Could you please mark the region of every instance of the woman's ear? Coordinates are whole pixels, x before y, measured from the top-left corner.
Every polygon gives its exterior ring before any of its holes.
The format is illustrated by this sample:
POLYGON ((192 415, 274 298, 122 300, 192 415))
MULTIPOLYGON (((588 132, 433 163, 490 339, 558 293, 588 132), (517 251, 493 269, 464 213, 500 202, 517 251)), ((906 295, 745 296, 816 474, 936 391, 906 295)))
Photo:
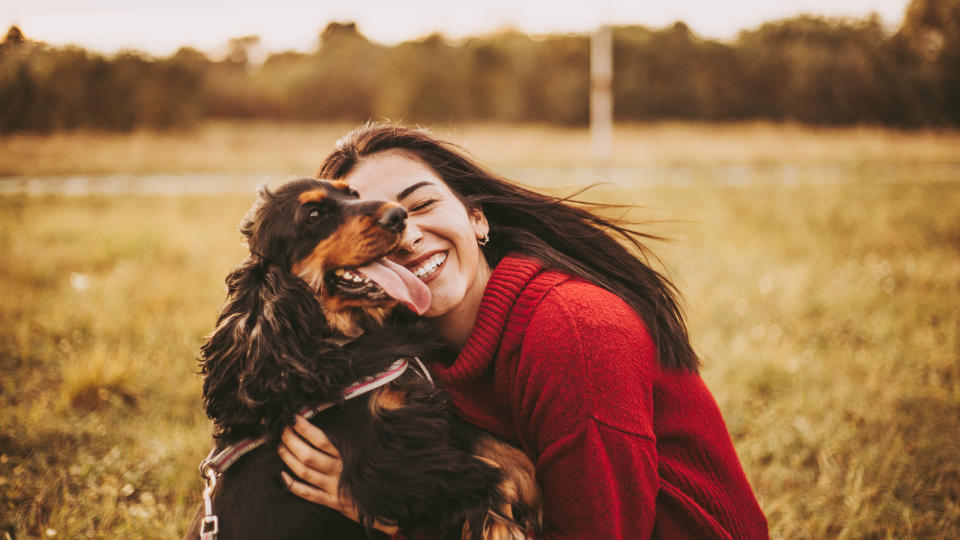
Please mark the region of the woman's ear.
POLYGON ((476 207, 469 210, 469 218, 476 237, 478 240, 488 236, 490 228, 486 217, 481 208, 476 207))

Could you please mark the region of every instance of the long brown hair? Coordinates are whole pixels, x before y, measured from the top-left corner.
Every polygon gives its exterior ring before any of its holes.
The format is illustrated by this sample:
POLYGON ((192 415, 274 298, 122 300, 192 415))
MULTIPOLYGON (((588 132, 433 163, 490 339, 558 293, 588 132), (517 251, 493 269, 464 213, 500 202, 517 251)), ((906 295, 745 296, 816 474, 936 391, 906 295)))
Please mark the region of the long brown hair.
MULTIPOLYGON (((342 179, 365 157, 388 150, 399 150, 416 157, 435 171, 468 208, 481 208, 489 223, 491 242, 482 249, 492 269, 508 253, 521 253, 541 261, 547 265, 588 280, 622 297, 645 322, 657 346, 660 364, 665 367, 697 372, 700 363, 690 344, 686 327, 678 301, 678 292, 670 280, 644 263, 653 255, 641 241, 658 237, 636 230, 631 223, 603 217, 573 203, 573 199, 548 196, 524 188, 489 171, 465 155, 455 145, 438 139, 422 130, 387 124, 372 124, 359 127, 341 139, 319 167, 317 178, 342 179)), ((614 205, 593 204, 600 208, 614 205)))

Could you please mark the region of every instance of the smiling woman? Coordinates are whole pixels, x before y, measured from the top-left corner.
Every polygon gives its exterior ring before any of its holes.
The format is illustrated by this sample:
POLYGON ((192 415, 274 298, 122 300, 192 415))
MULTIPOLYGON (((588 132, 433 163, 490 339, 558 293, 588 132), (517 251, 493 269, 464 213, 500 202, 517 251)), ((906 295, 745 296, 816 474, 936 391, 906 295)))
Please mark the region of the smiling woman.
POLYGON ((407 267, 431 289, 432 301, 424 316, 434 320, 435 327, 448 343, 462 345, 471 327, 491 271, 477 247, 478 239, 487 237, 489 226, 479 207, 469 211, 437 174, 423 162, 399 151, 386 151, 367 158, 343 178, 364 198, 393 201, 403 205, 408 211, 407 225, 400 248, 394 257, 395 262, 407 267))
MULTIPOLYGON (((345 181, 363 197, 383 199, 402 205, 410 216, 399 247, 390 258, 424 281, 434 297, 424 316, 458 356, 449 363, 435 362, 430 368, 449 391, 459 416, 521 449, 536 464, 536 477, 544 492, 544 538, 766 538, 767 524, 744 474, 715 401, 697 373, 699 363, 690 345, 671 282, 643 263, 645 235, 561 200, 526 190, 492 174, 454 149, 424 132, 393 126, 366 126, 343 138, 319 168, 318 177, 345 181)), ((341 456, 322 433, 297 424, 284 432, 280 457, 304 482, 287 477, 289 488, 297 495, 354 516, 353 504, 340 496, 341 456)))

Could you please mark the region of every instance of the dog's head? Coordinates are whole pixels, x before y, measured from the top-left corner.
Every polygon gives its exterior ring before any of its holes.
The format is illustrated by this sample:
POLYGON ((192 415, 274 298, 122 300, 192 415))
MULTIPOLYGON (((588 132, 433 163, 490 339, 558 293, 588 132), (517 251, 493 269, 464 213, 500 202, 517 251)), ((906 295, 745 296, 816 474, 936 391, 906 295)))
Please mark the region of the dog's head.
POLYGON ((252 256, 279 266, 300 278, 317 294, 331 330, 347 336, 356 336, 367 323, 381 323, 399 302, 420 315, 429 307, 429 289, 406 269, 388 260, 386 256, 398 247, 405 227, 406 211, 396 203, 380 201, 364 201, 345 183, 300 178, 287 183, 275 191, 261 190, 260 199, 250 211, 241 228, 252 256))
POLYGON ((251 255, 226 278, 228 294, 215 330, 201 347, 205 408, 225 436, 256 436, 288 421, 299 408, 332 397, 363 368, 336 347, 339 338, 352 337, 380 326, 397 306, 404 305, 420 315, 430 305, 430 290, 407 269, 385 258, 401 244, 407 212, 396 203, 361 200, 345 183, 299 178, 272 191, 264 189, 240 227, 251 255))

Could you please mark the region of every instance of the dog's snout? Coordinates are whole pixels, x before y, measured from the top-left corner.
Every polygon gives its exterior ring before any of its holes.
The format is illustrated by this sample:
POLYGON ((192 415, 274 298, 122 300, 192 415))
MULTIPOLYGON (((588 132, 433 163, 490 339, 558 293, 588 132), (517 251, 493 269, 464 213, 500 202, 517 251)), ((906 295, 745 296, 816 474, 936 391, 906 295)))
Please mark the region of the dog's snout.
POLYGON ((399 233, 405 229, 405 221, 407 217, 407 213, 403 207, 399 206, 393 206, 381 214, 377 221, 380 226, 389 231, 399 233))

